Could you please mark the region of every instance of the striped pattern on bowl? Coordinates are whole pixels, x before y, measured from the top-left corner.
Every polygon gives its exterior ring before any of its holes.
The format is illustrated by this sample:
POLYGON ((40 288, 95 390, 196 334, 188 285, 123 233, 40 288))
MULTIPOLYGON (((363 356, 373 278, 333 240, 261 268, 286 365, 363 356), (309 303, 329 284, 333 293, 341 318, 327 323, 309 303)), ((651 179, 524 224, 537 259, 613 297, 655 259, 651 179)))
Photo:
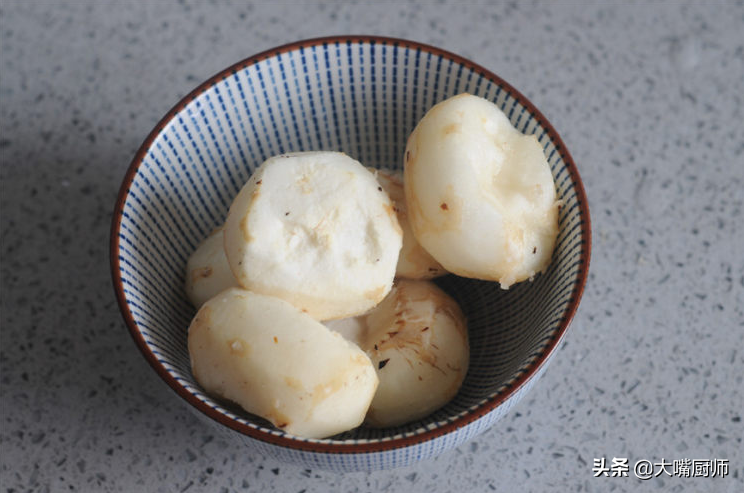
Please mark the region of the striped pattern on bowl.
POLYGON ((471 62, 440 49, 408 41, 374 37, 342 37, 304 41, 274 49, 234 65, 202 84, 167 114, 141 146, 123 182, 112 222, 111 261, 115 289, 124 318, 136 343, 154 369, 201 416, 267 454, 298 464, 340 471, 371 470, 403 466, 454 447, 488 428, 528 391, 545 368, 577 308, 587 275, 590 246, 589 210, 579 175, 558 134, 529 101, 498 77, 471 62), (325 440, 295 438, 275 429, 262 420, 204 394, 191 375, 186 336, 194 310, 185 297, 183 286, 186 260, 202 239, 223 222, 232 199, 259 164, 271 155, 302 150, 341 150, 368 166, 400 168, 407 137, 423 114, 437 102, 465 91, 497 103, 521 132, 538 136, 549 162, 563 206, 560 213, 560 234, 549 271, 504 292, 496 283, 446 276, 437 283, 459 302, 470 323, 471 365, 461 391, 452 402, 425 419, 405 426, 382 430, 360 428, 325 440))

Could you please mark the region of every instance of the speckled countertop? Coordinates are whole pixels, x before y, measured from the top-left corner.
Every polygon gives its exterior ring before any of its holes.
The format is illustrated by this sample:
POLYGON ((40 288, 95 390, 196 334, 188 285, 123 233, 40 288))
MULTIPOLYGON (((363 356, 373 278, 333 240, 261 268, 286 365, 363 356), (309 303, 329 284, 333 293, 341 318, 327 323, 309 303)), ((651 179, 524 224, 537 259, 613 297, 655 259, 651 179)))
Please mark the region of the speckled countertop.
POLYGON ((0 2, 0 92, 2 336, 0 342, 0 486, 2 491, 178 492, 221 491, 279 492, 616 491, 744 492, 744 133, 744 3, 678 2, 631 3, 525 2, 493 5, 483 2, 342 3, 333 1, 296 3, 26 1, 0 2), (185 93, 225 66, 270 47, 303 38, 348 33, 380 34, 414 39, 459 53, 494 71, 529 97, 560 131, 583 176, 593 217, 594 246, 589 283, 565 344, 533 391, 488 432, 443 456, 400 470, 342 475, 284 465, 226 440, 199 421, 152 372, 130 338, 115 304, 108 266, 109 221, 118 187, 132 156, 151 128, 185 93), (641 460, 728 459, 728 475, 722 478, 660 476, 644 481, 630 477, 593 477, 594 458, 641 460))

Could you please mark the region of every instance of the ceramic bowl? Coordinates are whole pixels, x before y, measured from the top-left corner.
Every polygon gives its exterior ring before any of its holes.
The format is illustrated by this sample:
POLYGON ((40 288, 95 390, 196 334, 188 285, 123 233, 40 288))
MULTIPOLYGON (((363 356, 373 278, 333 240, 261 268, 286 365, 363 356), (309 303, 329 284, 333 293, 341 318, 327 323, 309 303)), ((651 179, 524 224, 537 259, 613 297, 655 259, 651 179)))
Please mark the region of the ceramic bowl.
POLYGON ((111 239, 111 266, 116 294, 126 325, 147 362, 192 410, 230 435, 265 454, 306 467, 345 471, 373 470, 405 466, 455 447, 489 428, 529 391, 556 351, 579 304, 588 271, 590 251, 590 224, 588 206, 577 168, 556 131, 534 105, 502 79, 474 63, 441 49, 405 40, 364 36, 346 36, 303 41, 275 48, 235 64, 206 81, 177 104, 154 128, 135 156, 123 181, 114 212, 111 239), (438 101, 465 91, 483 97, 499 105, 519 131, 537 136, 549 161, 563 207, 560 212, 560 232, 550 268, 535 279, 502 291, 497 283, 446 276, 437 282, 459 302, 469 321, 471 363, 461 391, 449 404, 426 418, 404 426, 381 430, 361 428, 326 439, 305 439, 283 433, 258 418, 226 405, 204 393, 191 375, 186 331, 195 312, 183 290, 186 260, 201 240, 224 221, 232 199, 258 165, 270 156, 291 151, 314 150, 341 150, 368 166, 400 168, 407 137, 423 114, 438 101))

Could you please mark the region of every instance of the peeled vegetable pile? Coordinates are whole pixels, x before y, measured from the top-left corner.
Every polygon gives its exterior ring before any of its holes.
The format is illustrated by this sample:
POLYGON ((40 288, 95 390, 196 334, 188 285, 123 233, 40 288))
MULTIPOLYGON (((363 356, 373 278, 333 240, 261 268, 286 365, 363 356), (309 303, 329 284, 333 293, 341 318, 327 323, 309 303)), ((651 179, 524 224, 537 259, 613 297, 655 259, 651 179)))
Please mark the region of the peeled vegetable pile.
POLYGON ((535 276, 549 265, 558 230, 558 203, 550 169, 537 138, 516 131, 498 107, 486 100, 463 93, 431 107, 410 135, 403 159, 404 173, 368 168, 341 152, 305 152, 270 157, 256 171, 234 199, 224 225, 206 238, 187 261, 186 293, 198 310, 189 328, 188 343, 194 379, 211 395, 231 401, 292 435, 322 439, 363 425, 374 427, 398 426, 425 417, 453 399, 467 374, 469 351, 466 319, 457 303, 429 279, 448 274, 499 282, 503 288, 535 276))

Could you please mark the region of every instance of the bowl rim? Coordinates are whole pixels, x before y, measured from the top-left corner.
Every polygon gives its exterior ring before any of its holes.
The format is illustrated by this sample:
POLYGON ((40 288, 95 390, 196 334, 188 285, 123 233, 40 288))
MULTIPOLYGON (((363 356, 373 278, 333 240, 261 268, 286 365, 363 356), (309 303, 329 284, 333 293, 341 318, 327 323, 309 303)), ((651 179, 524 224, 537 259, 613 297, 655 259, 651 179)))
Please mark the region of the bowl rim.
POLYGON ((151 131, 137 151, 124 176, 114 208, 110 236, 110 265, 114 290, 122 316, 135 343, 149 364, 170 388, 197 410, 217 422, 248 437, 274 445, 307 452, 339 454, 354 454, 380 452, 416 445, 441 437, 475 422, 493 411, 513 396, 534 377, 546 363, 562 341, 576 312, 586 284, 591 254, 591 225, 587 197, 574 161, 558 133, 538 109, 523 95, 499 76, 479 65, 459 55, 434 46, 407 39, 372 35, 335 35, 300 40, 265 50, 231 65, 205 80, 173 106, 151 131), (251 427, 218 412, 191 393, 167 371, 150 349, 141 333, 127 304, 121 275, 119 257, 119 235, 124 207, 130 187, 138 170, 153 142, 173 118, 196 98, 229 75, 286 52, 313 47, 349 43, 378 44, 418 50, 448 59, 469 69, 498 85, 521 104, 545 130, 565 164, 573 182, 581 216, 582 249, 577 282, 574 286, 569 303, 562 317, 557 333, 534 361, 530 363, 526 370, 497 395, 455 419, 435 428, 413 435, 404 435, 396 438, 363 442, 341 443, 324 443, 265 432, 251 427))

